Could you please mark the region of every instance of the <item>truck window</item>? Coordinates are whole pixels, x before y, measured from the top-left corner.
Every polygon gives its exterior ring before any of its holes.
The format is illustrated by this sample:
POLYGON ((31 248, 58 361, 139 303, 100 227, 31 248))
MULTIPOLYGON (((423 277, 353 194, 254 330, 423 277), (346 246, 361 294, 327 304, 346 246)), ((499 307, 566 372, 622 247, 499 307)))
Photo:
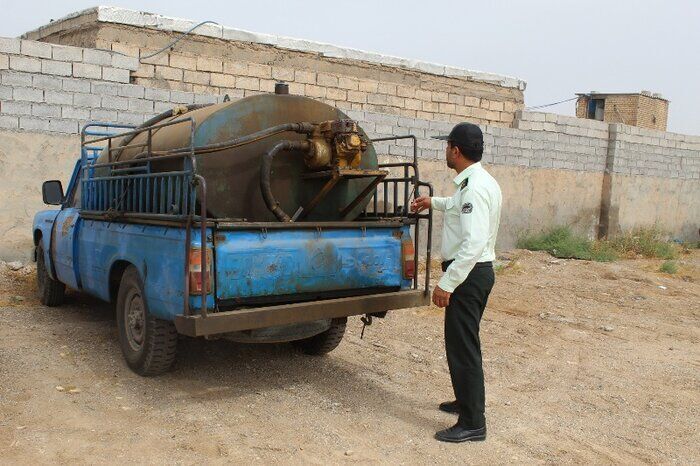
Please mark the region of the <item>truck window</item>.
POLYGON ((81 170, 79 170, 76 178, 76 182, 73 188, 71 193, 69 193, 69 200, 66 205, 69 207, 80 208, 81 202, 81 170))

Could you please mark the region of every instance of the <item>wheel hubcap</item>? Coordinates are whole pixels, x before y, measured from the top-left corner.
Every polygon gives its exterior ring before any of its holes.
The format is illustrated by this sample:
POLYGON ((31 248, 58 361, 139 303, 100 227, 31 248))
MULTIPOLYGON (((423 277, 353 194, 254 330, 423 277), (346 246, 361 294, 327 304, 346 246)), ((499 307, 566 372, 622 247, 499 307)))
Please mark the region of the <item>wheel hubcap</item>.
POLYGON ((143 345, 145 333, 145 311, 142 298, 137 292, 132 290, 126 298, 125 325, 128 343, 135 351, 139 351, 143 345))

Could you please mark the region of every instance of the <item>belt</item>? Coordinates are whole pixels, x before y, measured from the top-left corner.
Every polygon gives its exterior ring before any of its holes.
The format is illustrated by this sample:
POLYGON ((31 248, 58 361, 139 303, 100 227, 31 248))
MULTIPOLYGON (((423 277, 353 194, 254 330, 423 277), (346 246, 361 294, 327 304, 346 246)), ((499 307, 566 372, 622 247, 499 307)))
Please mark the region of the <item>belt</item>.
MULTIPOLYGON (((479 262, 474 265, 474 269, 486 267, 491 267, 493 266, 491 261, 487 261, 489 262, 479 262)), ((443 272, 446 272, 447 268, 451 265, 454 260, 447 260, 449 261, 444 261, 441 263, 441 267, 443 272)))

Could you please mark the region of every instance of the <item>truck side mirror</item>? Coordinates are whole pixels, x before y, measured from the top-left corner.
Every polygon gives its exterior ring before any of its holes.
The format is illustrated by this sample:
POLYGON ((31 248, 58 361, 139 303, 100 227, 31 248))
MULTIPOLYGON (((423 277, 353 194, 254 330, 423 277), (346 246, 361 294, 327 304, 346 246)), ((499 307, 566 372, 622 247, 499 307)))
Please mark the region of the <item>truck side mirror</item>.
POLYGON ((64 195, 61 181, 57 180, 50 180, 44 182, 42 186, 42 194, 44 203, 50 205, 61 205, 64 199, 64 195))

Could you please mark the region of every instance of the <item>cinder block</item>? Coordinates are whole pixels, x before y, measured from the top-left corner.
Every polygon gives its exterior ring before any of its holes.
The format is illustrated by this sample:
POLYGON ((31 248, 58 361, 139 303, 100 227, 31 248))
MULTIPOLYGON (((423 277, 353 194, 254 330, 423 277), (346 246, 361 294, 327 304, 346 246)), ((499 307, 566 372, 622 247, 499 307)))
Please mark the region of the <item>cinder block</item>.
POLYGON ((0 52, 5 53, 16 54, 20 54, 21 44, 21 39, 7 38, 0 37, 0 52))
POLYGON ((432 92, 431 100, 434 102, 440 102, 447 103, 449 102, 448 97, 448 93, 444 92, 434 92, 436 91, 432 92))
MULTIPOLYGON (((383 94, 392 95, 396 95, 397 91, 397 85, 392 83, 379 82, 377 88, 377 92, 383 94)), ((358 85, 359 87, 359 82, 358 85)))
POLYGON ((201 56, 197 56, 196 69, 199 71, 207 71, 221 73, 223 70, 223 63, 221 59, 211 57, 201 56))
POLYGON ((247 90, 251 90, 258 91, 260 88, 260 81, 258 78, 241 76, 236 78, 236 88, 247 90))
POLYGON ((118 86, 118 96, 137 98, 144 98, 145 90, 144 86, 138 85, 127 84, 118 86))
POLYGON ((25 102, 9 100, 0 103, 0 109, 2 113, 14 115, 32 115, 32 103, 28 102, 25 102))
POLYGON ((224 61, 223 66, 223 74, 229 74, 237 76, 244 76, 248 75, 248 68, 247 63, 243 62, 235 61, 224 61))
POLYGON ((101 105, 101 99, 100 95, 89 93, 74 93, 73 96, 73 105, 80 107, 99 108, 101 105))
POLYGON ((32 79, 32 87, 38 88, 46 90, 48 89, 53 90, 62 90, 63 86, 63 82, 61 78, 51 76, 41 75, 34 75, 32 79))
MULTIPOLYGON (((208 86, 212 81, 211 79, 212 73, 206 72, 195 71, 185 70, 183 74, 183 80, 190 83, 208 86)), ((220 75, 223 76, 229 76, 235 84, 235 77, 227 75, 220 75)))
POLYGON ((65 92, 64 91, 46 90, 44 93, 44 101, 48 103, 62 105, 68 105, 73 104, 73 93, 65 92))
POLYGON ((167 51, 164 51, 152 57, 148 58, 142 58, 156 52, 156 49, 142 49, 140 52, 141 59, 140 60, 141 64, 146 64, 157 65, 168 66, 169 62, 169 55, 167 51))
POLYGON ((24 130, 33 131, 41 131, 39 132, 49 131, 49 120, 30 116, 20 116, 19 119, 19 128, 24 130))
POLYGON ((116 110, 104 109, 99 108, 97 109, 93 109, 90 111, 91 119, 102 122, 118 122, 118 113, 116 110))
POLYGON ((9 69, 9 56, 5 54, 0 54, 0 70, 4 70, 9 69))
POLYGON ((13 90, 13 99, 20 101, 43 102, 44 91, 39 89, 19 87, 15 87, 13 90))
POLYGON ((155 65, 141 63, 136 71, 131 74, 136 78, 144 78, 148 79, 153 77, 155 73, 155 65))
POLYGON ((172 90, 170 93, 170 97, 171 101, 175 103, 188 104, 194 103, 194 94, 189 92, 185 92, 176 90, 172 90))
POLYGON ((22 55, 44 58, 52 58, 52 47, 50 43, 26 40, 21 40, 21 51, 22 55))
POLYGON ((102 69, 99 65, 82 63, 73 63, 73 76, 81 78, 96 79, 102 79, 102 69))
POLYGON ((79 132, 79 122, 74 120, 60 119, 53 119, 53 118, 49 120, 49 131, 50 131, 68 134, 75 134, 79 132))
POLYGON ((110 67, 103 67, 102 72, 102 78, 107 81, 110 81, 124 83, 130 83, 130 71, 127 69, 116 68, 110 67))
POLYGON ((90 110, 82 108, 77 108, 73 106, 62 106, 61 109, 61 116, 62 118, 78 120, 89 120, 91 115, 90 114, 90 110))
POLYGON ((136 71, 139 67, 139 60, 134 56, 130 56, 119 53, 111 53, 111 67, 124 69, 132 71, 136 71))
POLYGON ((256 77, 264 79, 270 79, 272 76, 271 72, 271 68, 269 65, 265 65, 256 63, 248 63, 247 68, 247 74, 250 76, 256 77))
POLYGON ((295 70, 295 82, 299 83, 308 84, 316 84, 316 73, 304 70, 295 70))
POLYGON ((338 87, 338 76, 326 73, 319 73, 317 76, 317 84, 321 86, 330 87, 338 87))
POLYGON ((365 92, 359 91, 347 91, 346 98, 349 102, 363 103, 367 102, 367 95, 365 92))
MULTIPOLYGON (((264 92, 273 93, 274 91, 276 81, 269 79, 260 79, 260 91, 264 92)), ((338 108, 342 108, 344 107, 338 106, 338 108)))
MULTIPOLYGON (((209 84, 209 83, 213 86, 228 88, 236 88, 236 77, 230 74, 210 73, 210 83, 202 82, 202 84, 209 84)), ((185 81, 195 82, 189 80, 193 77, 188 77, 186 72, 186 77, 185 81)), ((258 86, 259 89, 259 83, 258 86)))
MULTIPOLYGON (((0 85, 0 101, 5 100, 11 100, 12 98, 12 87, 8 86, 0 85)), ((1 106, 2 102, 0 102, 1 106)))
POLYGON ((176 53, 171 53, 169 59, 169 67, 179 68, 185 70, 190 70, 192 71, 197 69, 197 57, 193 55, 184 54, 176 53))
MULTIPOLYGON (((146 87, 145 90, 144 97, 147 99, 157 101, 161 101, 170 102, 170 90, 150 88, 146 87)), ((172 108, 172 104, 171 106, 168 108, 172 108)))
POLYGON ((340 76, 338 82, 338 87, 348 90, 359 90, 359 81, 356 79, 344 77, 340 76))
POLYGON ((118 118, 121 123, 123 123, 135 125, 139 125, 145 121, 144 119, 145 117, 143 113, 125 112, 120 111, 118 114, 118 118))
POLYGON ((83 62, 93 64, 104 66, 112 66, 112 53, 100 50, 85 48, 83 51, 83 62))
POLYGON ((128 102, 128 109, 133 112, 148 113, 153 113, 154 106, 152 101, 148 100, 131 98, 128 102))
POLYGON ((165 112, 170 110, 176 106, 177 105, 170 102, 160 101, 155 101, 154 104, 154 112, 157 114, 165 112))
POLYGON ((61 107, 58 105, 51 105, 39 103, 35 103, 31 105, 31 115, 39 117, 46 117, 61 118, 61 107))
POLYGON ((63 90, 73 92, 78 92, 87 93, 91 92, 91 85, 90 81, 81 79, 71 78, 62 78, 62 86, 63 90))
POLYGON ((207 104, 211 103, 213 104, 218 102, 218 96, 214 95, 206 94, 195 94, 195 104, 207 104))
POLYGON ((273 79, 280 81, 288 81, 290 82, 295 80, 294 71, 293 69, 289 68, 272 67, 271 74, 273 79))
POLYGON ((83 49, 78 47, 74 47, 57 45, 52 45, 52 57, 54 60, 70 62, 82 61, 83 53, 83 49))
POLYGON ((119 95, 119 91, 120 85, 115 83, 102 82, 98 81, 93 81, 91 84, 91 92, 98 95, 110 95, 115 96, 119 95))
POLYGON ((0 114, 0 128, 7 129, 19 129, 19 117, 10 115, 0 114))
POLYGON ((117 110, 127 110, 129 107, 129 99, 125 97, 113 96, 106 96, 101 98, 101 107, 103 108, 117 110))
POLYGON ((36 73, 41 72, 41 61, 39 58, 27 57, 23 56, 11 55, 9 58, 9 68, 15 70, 20 71, 31 72, 36 73))
POLYGON ((55 75, 62 76, 72 76, 72 63, 50 60, 45 59, 41 61, 41 72, 45 74, 55 75))

